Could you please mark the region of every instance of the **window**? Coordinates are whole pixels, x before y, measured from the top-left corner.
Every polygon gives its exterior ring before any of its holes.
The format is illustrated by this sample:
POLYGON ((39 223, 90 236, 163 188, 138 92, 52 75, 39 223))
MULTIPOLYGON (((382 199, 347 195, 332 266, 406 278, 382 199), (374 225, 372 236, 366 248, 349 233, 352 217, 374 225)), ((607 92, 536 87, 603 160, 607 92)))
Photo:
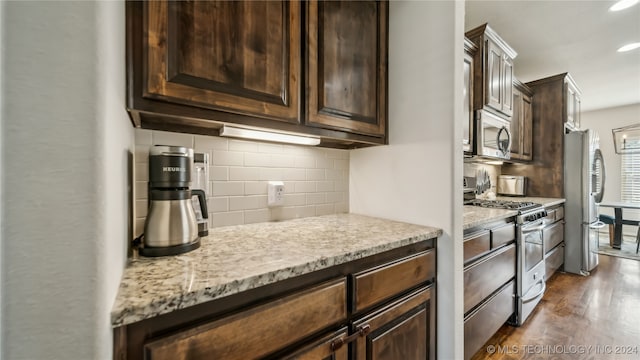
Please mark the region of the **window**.
MULTIPOLYGON (((635 152, 631 153, 621 153, 621 201, 626 202, 640 203, 640 152, 635 152)), ((638 140, 639 146, 640 144, 640 140, 638 140)))

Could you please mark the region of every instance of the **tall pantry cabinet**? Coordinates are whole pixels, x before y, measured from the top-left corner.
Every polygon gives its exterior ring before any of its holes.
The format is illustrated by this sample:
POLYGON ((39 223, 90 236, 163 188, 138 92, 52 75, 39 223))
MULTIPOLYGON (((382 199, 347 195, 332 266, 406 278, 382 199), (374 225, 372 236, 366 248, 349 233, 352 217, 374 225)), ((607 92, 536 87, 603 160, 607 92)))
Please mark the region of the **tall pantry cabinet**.
POLYGON ((528 196, 536 196, 564 198, 564 139, 565 129, 575 129, 575 118, 580 119, 579 104, 577 110, 575 104, 579 103, 579 89, 568 72, 527 83, 526 84, 534 93, 532 104, 533 122, 533 160, 528 166, 505 164, 501 167, 504 174, 528 176, 526 192, 528 196))

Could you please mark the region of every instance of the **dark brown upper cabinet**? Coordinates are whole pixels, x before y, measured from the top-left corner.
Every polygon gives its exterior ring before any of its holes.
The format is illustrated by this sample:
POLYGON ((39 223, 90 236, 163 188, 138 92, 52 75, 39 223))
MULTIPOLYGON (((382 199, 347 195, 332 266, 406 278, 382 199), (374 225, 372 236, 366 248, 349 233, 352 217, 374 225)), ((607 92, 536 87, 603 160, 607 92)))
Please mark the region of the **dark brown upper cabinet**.
POLYGON ((474 57, 478 48, 473 42, 466 38, 464 40, 464 48, 465 50, 463 64, 463 76, 464 80, 463 85, 463 116, 462 120, 463 126, 463 150, 465 155, 473 155, 475 150, 474 143, 475 122, 474 109, 474 105, 473 101, 474 97, 473 91, 474 81, 474 57))
POLYGON ((153 99, 295 123, 299 121, 299 81, 301 73, 300 54, 300 2, 263 1, 252 2, 234 1, 187 1, 181 2, 151 1, 146 4, 147 34, 145 46, 147 55, 146 64, 146 82, 144 86, 143 96, 153 99))
POLYGON ((513 78, 514 70, 513 61, 517 54, 487 23, 468 32, 464 35, 478 46, 475 61, 475 71, 474 104, 475 110, 486 109, 499 114, 506 118, 510 118, 513 113, 513 78))
POLYGON ((511 134, 512 138, 511 151, 511 159, 516 160, 531 161, 533 156, 532 147, 533 126, 532 107, 532 101, 533 93, 531 89, 516 79, 514 79, 513 88, 513 113, 511 121, 511 134))
POLYGON ((372 2, 224 1, 127 1, 127 106, 135 126, 150 129, 216 135, 224 123, 317 136, 322 138, 322 147, 352 148, 386 143, 387 37, 388 3, 372 2))
POLYGON ((306 104, 306 117, 309 125, 332 128, 381 137, 385 135, 387 122, 387 39, 388 3, 376 1, 311 1, 307 3, 306 42, 306 77, 307 81, 306 104))

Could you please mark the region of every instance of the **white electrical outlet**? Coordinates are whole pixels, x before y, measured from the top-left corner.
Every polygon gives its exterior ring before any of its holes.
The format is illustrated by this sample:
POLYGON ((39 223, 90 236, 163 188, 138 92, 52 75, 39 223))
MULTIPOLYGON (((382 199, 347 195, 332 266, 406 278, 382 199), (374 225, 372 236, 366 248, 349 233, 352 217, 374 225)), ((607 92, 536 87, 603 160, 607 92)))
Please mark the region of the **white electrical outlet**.
POLYGON ((268 181, 268 207, 280 206, 284 206, 284 183, 281 181, 268 181))

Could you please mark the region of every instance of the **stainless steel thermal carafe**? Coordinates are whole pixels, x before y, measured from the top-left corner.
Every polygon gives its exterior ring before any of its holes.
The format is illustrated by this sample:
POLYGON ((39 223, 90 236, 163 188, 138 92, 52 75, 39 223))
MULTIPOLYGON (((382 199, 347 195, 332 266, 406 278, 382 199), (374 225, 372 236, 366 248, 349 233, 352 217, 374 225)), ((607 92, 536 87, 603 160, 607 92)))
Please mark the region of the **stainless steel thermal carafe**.
POLYGON ((145 223, 144 246, 140 250, 140 254, 144 256, 161 256, 181 254, 196 249, 200 246, 200 239, 198 235, 198 228, 191 198, 193 194, 198 196, 202 213, 207 214, 205 193, 200 190, 189 190, 193 160, 193 150, 187 147, 156 145, 149 150, 149 209, 145 223))

